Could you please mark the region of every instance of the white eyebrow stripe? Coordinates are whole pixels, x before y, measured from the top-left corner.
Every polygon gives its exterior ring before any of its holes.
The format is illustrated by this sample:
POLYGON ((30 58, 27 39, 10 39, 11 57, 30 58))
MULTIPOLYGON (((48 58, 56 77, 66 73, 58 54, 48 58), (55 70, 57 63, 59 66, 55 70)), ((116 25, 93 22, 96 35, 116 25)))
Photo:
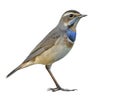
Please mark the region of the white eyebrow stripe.
POLYGON ((72 12, 67 12, 69 13, 65 13, 64 16, 70 15, 71 14, 75 14, 72 12))

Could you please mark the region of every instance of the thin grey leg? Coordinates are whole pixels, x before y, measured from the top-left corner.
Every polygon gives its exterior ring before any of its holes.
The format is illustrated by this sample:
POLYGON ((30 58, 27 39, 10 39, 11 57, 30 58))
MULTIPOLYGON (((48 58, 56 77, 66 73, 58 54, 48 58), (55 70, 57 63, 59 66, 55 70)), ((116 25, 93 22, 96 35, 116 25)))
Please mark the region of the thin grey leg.
POLYGON ((49 90, 53 91, 54 92, 59 90, 66 91, 74 91, 78 89, 71 89, 73 90, 65 89, 61 88, 57 81, 53 75, 50 69, 51 67, 51 65, 46 65, 46 68, 48 72, 53 80, 56 86, 56 88, 50 88, 49 90))

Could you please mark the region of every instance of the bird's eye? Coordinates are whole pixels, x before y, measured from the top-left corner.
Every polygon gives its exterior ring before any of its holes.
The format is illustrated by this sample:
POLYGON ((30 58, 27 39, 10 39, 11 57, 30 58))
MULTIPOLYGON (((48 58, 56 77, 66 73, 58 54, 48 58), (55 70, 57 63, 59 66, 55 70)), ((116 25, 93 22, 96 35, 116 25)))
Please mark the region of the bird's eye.
POLYGON ((70 14, 69 17, 74 17, 74 15, 72 14, 70 14))

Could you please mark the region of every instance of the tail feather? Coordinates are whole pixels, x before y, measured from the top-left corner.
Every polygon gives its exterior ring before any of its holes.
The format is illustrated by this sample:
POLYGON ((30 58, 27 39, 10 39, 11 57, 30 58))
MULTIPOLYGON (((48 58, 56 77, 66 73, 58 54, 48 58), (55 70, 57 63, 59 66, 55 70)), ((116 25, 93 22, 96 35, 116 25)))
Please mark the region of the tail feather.
POLYGON ((20 69, 27 67, 34 64, 33 63, 32 61, 28 61, 30 62, 23 63, 20 65, 15 69, 6 76, 6 78, 7 78, 20 69))
POLYGON ((20 69, 20 67, 18 67, 15 69, 6 76, 6 78, 7 78, 20 69))

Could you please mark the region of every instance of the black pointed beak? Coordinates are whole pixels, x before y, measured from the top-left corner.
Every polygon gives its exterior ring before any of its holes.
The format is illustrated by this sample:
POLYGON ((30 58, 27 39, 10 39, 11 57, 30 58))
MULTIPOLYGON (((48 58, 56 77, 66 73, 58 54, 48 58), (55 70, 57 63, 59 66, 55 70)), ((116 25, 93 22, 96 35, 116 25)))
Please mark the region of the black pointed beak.
POLYGON ((83 18, 81 17, 86 17, 88 15, 84 15, 82 14, 78 17, 83 18))

